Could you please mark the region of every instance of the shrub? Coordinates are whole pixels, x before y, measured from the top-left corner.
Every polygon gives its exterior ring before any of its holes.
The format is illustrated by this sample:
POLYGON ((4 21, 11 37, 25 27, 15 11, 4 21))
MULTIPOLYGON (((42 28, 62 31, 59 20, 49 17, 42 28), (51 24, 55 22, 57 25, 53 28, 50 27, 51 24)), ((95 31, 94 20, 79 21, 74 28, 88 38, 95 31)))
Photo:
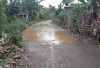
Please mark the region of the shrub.
POLYGON ((41 10, 39 14, 39 19, 44 19, 44 14, 42 10, 41 10))
POLYGON ((65 14, 65 12, 63 11, 61 12, 60 12, 58 16, 57 16, 61 23, 62 22, 63 22, 65 14))
POLYGON ((20 47, 22 46, 21 42, 22 44, 22 34, 17 28, 13 26, 10 26, 6 28, 5 27, 5 31, 8 35, 9 34, 10 37, 11 35, 12 41, 11 43, 20 47))

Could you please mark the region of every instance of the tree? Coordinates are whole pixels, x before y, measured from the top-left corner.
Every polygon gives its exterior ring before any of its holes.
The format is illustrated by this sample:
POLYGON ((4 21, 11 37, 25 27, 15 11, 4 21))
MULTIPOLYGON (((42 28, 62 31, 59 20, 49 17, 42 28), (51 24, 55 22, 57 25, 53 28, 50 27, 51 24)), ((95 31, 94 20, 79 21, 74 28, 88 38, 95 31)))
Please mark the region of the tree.
POLYGON ((57 16, 61 13, 59 12, 62 12, 63 8, 62 10, 62 5, 60 4, 59 6, 58 4, 58 8, 55 13, 55 16, 57 16))
POLYGON ((39 3, 43 1, 44 0, 23 0, 22 3, 23 7, 27 10, 26 11, 28 10, 29 11, 33 10, 38 11, 39 9, 39 3))
POLYGON ((13 3, 8 5, 4 8, 6 9, 5 12, 7 16, 7 18, 10 24, 12 22, 10 21, 15 21, 15 15, 19 13, 19 7, 15 4, 13 3))
POLYGON ((18 14, 19 10, 19 9, 15 4, 11 4, 7 6, 6 5, 6 10, 5 11, 6 15, 13 15, 18 14))
POLYGON ((55 12, 56 10, 55 6, 49 5, 49 8, 51 12, 55 12))
MULTIPOLYGON (((97 2, 100 2, 99 0, 87 0, 87 2, 84 0, 78 0, 84 4, 86 9, 88 9, 89 6, 91 8, 92 8, 93 12, 93 16, 96 20, 98 16, 98 7, 97 2), (89 2, 91 3, 88 3, 89 2), (91 6, 92 6, 92 7, 91 7, 91 6)), ((91 9, 88 10, 89 12, 90 10, 91 9)))
POLYGON ((21 10, 22 11, 28 11, 29 13, 29 18, 33 20, 34 19, 36 18, 37 14, 38 10, 39 12, 40 7, 39 3, 43 1, 44 0, 22 0, 21 7, 22 5, 21 10))

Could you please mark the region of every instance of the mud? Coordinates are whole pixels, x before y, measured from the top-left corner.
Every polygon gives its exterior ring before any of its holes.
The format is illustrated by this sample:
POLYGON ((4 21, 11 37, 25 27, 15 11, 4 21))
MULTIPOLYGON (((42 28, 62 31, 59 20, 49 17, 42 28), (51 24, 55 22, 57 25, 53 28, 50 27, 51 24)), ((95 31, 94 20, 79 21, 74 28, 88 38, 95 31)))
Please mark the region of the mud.
POLYGON ((52 24, 49 22, 45 23, 47 24, 42 24, 44 23, 40 24, 33 25, 27 28, 24 33, 23 40, 26 41, 34 41, 41 42, 41 41, 54 43, 57 44, 63 43, 64 44, 75 44, 76 43, 76 39, 73 37, 61 31, 58 31, 61 29, 58 29, 54 28, 52 24))

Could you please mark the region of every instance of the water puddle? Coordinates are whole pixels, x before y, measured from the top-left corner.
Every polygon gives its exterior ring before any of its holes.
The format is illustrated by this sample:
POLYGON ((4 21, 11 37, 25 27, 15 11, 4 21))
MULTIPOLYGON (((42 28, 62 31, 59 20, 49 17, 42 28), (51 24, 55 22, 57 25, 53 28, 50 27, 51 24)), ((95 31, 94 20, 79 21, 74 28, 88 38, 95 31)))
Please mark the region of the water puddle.
POLYGON ((57 44, 63 43, 64 44, 75 44, 76 43, 76 39, 73 37, 65 33, 60 31, 55 28, 51 28, 53 27, 49 24, 41 24, 39 25, 40 24, 31 26, 25 30, 23 38, 24 41, 31 41, 42 42, 40 41, 47 42, 57 44))

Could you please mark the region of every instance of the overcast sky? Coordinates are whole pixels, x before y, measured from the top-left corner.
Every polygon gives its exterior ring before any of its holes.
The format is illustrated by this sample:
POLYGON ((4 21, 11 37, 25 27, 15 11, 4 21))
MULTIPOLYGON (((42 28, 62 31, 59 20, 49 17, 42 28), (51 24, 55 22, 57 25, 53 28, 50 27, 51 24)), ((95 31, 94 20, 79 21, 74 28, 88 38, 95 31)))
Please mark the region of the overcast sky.
MULTIPOLYGON (((58 7, 58 4, 60 4, 62 0, 46 0, 40 3, 40 4, 46 7, 49 7, 49 4, 53 6, 58 7)), ((77 0, 73 1, 75 2, 79 1, 77 0)))

